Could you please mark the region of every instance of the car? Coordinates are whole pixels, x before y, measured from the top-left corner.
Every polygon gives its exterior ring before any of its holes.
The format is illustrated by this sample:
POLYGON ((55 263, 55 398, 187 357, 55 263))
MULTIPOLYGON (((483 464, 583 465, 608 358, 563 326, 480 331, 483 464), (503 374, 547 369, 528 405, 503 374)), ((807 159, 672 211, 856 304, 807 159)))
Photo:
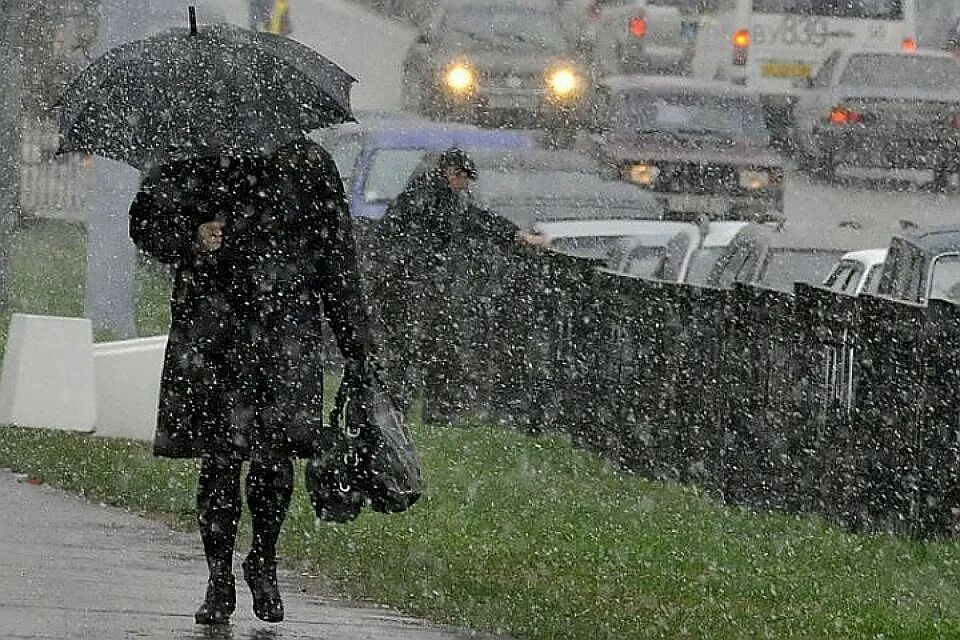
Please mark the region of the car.
POLYGON ((403 90, 408 109, 435 119, 453 119, 486 124, 542 127, 558 134, 568 134, 578 126, 590 101, 592 81, 571 50, 552 2, 492 0, 480 0, 473 2, 449 2, 440 4, 436 13, 417 37, 402 62, 403 90))
POLYGON ((538 222, 553 221, 572 221, 596 219, 617 220, 658 220, 662 218, 662 208, 651 195, 621 182, 605 180, 594 173, 573 170, 553 169, 539 169, 531 171, 480 171, 479 177, 471 188, 475 201, 480 205, 510 220, 522 228, 529 228, 538 222))
POLYGON ((891 239, 881 271, 877 288, 877 295, 904 302, 923 305, 934 299, 946 300, 960 304, 960 226, 953 225, 917 229, 911 232, 895 235, 891 239))
POLYGON ((572 39, 594 73, 598 76, 628 73, 661 73, 686 75, 690 73, 695 51, 699 21, 696 17, 687 15, 677 7, 647 0, 562 0, 560 10, 568 30, 568 38, 572 39))
POLYGON ((656 251, 650 252, 650 259, 654 261, 664 259, 658 270, 651 267, 649 277, 658 277, 662 279, 671 279, 671 273, 682 270, 688 258, 687 248, 692 245, 692 238, 697 232, 696 224, 632 219, 578 219, 540 222, 533 224, 533 230, 544 237, 544 249, 580 258, 597 261, 598 266, 609 264, 612 257, 622 252, 625 244, 632 242, 648 243, 643 246, 656 247, 656 251), (669 247, 670 240, 682 236, 669 247))
POLYGON ((837 167, 841 165, 879 169, 920 169, 933 171, 933 184, 940 188, 947 188, 952 174, 957 172, 957 156, 960 139, 960 61, 947 53, 917 51, 912 53, 858 49, 833 51, 813 78, 802 82, 804 87, 793 107, 793 138, 800 165, 827 180, 835 180, 837 167))
POLYGON ((615 274, 702 285, 706 284, 710 272, 729 244, 748 223, 736 221, 715 222, 700 224, 666 221, 650 226, 650 230, 626 239, 615 248, 608 261, 608 271, 615 274))
POLYGON ((441 123, 420 119, 399 117, 373 119, 368 123, 350 123, 316 131, 312 136, 330 151, 343 177, 352 216, 364 220, 380 219, 391 201, 403 190, 412 174, 430 152, 438 152, 453 146, 469 151, 480 149, 525 149, 535 146, 534 138, 527 132, 516 130, 490 130, 459 123, 441 123))
POLYGON ((738 231, 716 259, 703 284, 717 288, 729 288, 736 284, 745 284, 783 291, 792 292, 794 284, 798 282, 817 284, 823 282, 838 260, 847 250, 834 247, 813 246, 804 243, 804 236, 785 232, 781 224, 751 223, 738 231))
POLYGON ((769 139, 759 98, 745 89, 720 82, 663 76, 614 76, 603 80, 598 86, 596 104, 589 134, 579 136, 575 147, 595 156, 610 177, 617 177, 655 194, 661 201, 670 219, 695 220, 704 215, 717 219, 756 219, 784 210, 784 161, 780 155, 769 148, 769 139))
POLYGON ((863 293, 875 294, 878 288, 880 276, 887 252, 887 248, 877 248, 850 252, 843 255, 823 283, 824 287, 840 294, 851 296, 857 296, 863 293))

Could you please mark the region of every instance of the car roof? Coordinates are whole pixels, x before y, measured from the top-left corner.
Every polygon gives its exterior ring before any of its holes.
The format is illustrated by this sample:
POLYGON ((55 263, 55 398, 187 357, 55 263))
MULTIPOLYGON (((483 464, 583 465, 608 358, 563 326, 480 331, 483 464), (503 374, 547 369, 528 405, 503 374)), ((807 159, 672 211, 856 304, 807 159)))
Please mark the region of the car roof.
POLYGON ((674 222, 667 222, 656 220, 617 219, 581 219, 535 223, 535 229, 549 239, 570 237, 611 236, 639 236, 646 235, 667 236, 671 237, 681 232, 697 231, 696 226, 690 223, 674 222))
POLYGON ((887 248, 872 249, 853 251, 843 254, 841 261, 856 261, 871 266, 885 262, 887 252, 887 248))
POLYGON ((919 248, 929 255, 960 250, 960 226, 953 225, 927 227, 912 233, 898 235, 896 237, 919 248))
POLYGON ((636 208, 656 217, 660 216, 662 208, 653 195, 631 184, 620 181, 605 180, 594 174, 575 171, 518 171, 501 173, 481 173, 472 189, 479 199, 495 206, 525 205, 532 203, 575 203, 579 205, 618 208, 636 208))
POLYGON ((629 74, 631 75, 614 75, 603 78, 598 84, 615 91, 651 90, 658 91, 682 90, 686 92, 737 97, 743 97, 759 100, 759 96, 755 92, 744 87, 725 82, 680 76, 629 74))
POLYGON ((948 59, 957 61, 956 57, 950 53, 933 49, 921 48, 911 52, 901 50, 881 49, 865 47, 858 47, 860 48, 843 49, 841 55, 847 57, 864 54, 882 55, 889 57, 898 57, 902 56, 911 57, 923 57, 948 59))
POLYGON ((710 223, 702 244, 703 247, 714 247, 727 246, 743 228, 751 223, 744 221, 717 221, 710 223))
POLYGON ((417 117, 389 116, 376 115, 355 123, 346 123, 330 129, 319 131, 320 137, 357 134, 364 138, 365 146, 374 147, 405 148, 444 148, 455 145, 512 148, 530 148, 536 145, 531 133, 519 130, 485 129, 473 125, 448 122, 437 122, 417 117))
POLYGON ((595 174, 600 174, 600 167, 593 157, 582 152, 552 150, 534 147, 519 149, 498 149, 490 148, 473 150, 469 154, 480 171, 514 171, 518 170, 537 171, 568 171, 595 174))

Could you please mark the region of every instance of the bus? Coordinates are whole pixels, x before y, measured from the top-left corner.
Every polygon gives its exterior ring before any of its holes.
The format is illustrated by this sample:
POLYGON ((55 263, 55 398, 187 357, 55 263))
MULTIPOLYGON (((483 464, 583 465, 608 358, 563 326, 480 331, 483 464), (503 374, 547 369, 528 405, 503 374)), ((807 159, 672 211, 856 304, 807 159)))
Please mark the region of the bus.
POLYGON ((917 0, 733 0, 733 6, 719 23, 726 39, 726 53, 716 76, 758 91, 763 97, 772 129, 789 126, 789 96, 802 88, 834 50, 852 48, 870 48, 913 51, 917 45, 918 11, 917 0))

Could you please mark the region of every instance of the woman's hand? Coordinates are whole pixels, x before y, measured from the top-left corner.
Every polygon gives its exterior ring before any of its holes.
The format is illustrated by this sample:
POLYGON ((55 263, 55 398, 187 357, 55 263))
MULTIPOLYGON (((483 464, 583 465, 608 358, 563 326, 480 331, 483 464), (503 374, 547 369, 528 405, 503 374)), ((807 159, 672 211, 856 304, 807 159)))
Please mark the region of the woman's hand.
POLYGON ((222 238, 224 223, 221 221, 212 221, 206 223, 200 224, 197 231, 197 242, 202 252, 211 252, 219 250, 222 245, 222 238))

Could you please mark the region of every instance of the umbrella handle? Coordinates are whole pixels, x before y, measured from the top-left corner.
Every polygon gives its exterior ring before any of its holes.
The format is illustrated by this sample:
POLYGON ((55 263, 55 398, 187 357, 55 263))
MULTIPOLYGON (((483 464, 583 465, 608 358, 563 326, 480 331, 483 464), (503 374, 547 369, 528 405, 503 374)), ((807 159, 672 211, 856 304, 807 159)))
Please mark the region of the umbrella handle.
POLYGON ((195 6, 189 6, 188 9, 190 33, 190 35, 198 35, 198 30, 196 14, 196 10, 195 6))

